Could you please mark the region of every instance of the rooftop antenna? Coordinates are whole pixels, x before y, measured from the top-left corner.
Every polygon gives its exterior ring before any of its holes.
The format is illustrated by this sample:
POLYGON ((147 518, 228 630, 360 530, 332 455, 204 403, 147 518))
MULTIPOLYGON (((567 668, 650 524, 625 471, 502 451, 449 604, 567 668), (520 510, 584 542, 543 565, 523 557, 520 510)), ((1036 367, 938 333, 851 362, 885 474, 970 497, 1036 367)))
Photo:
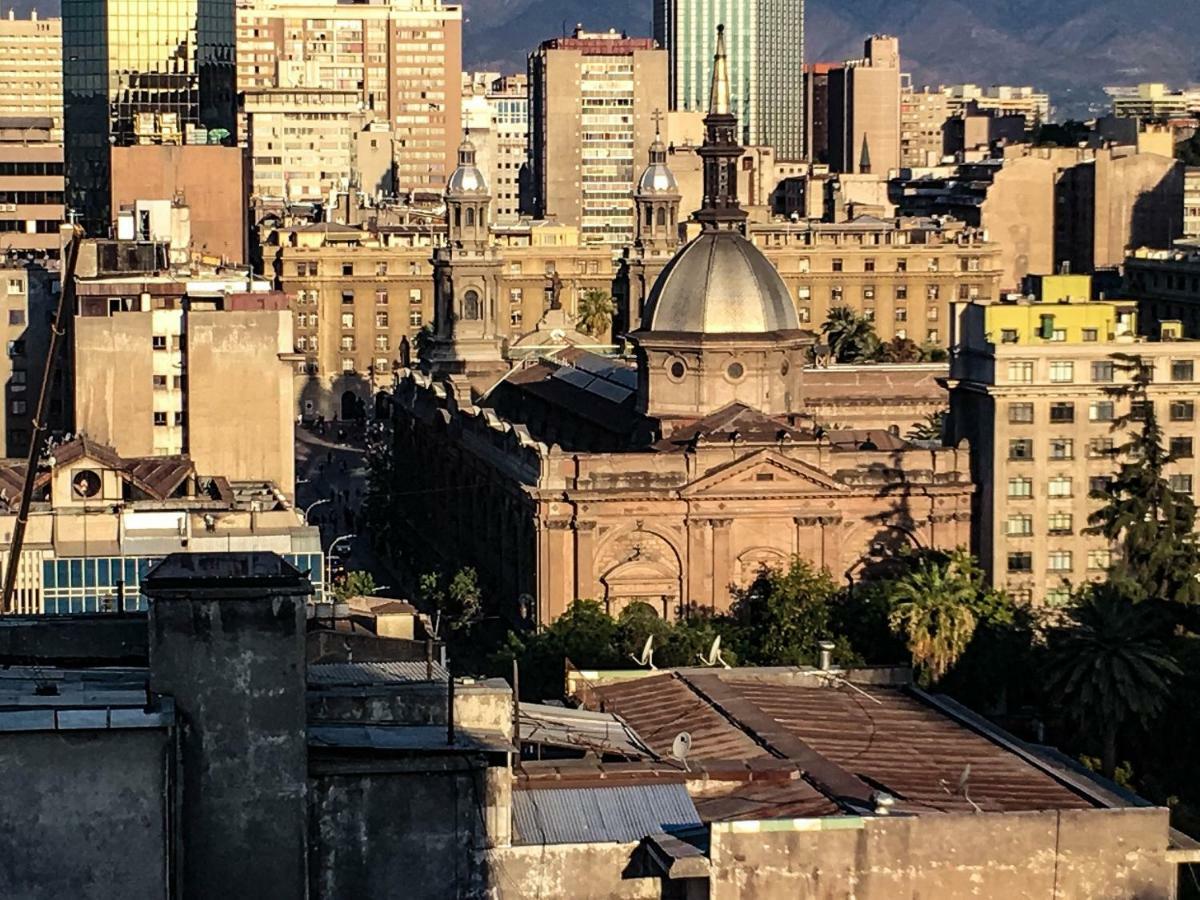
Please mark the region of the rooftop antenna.
POLYGON ((646 640, 642 650, 640 656, 630 655, 631 659, 640 666, 648 667, 652 671, 658 670, 653 661, 653 635, 649 635, 646 640))
POLYGON ((939 781, 945 791, 952 796, 961 796, 972 808, 975 813, 983 813, 983 809, 971 799, 968 792, 971 764, 967 762, 958 780, 955 791, 951 791, 949 785, 944 778, 939 781))
POLYGON ((676 735, 673 741, 671 751, 671 757, 675 760, 683 765, 686 771, 690 771, 687 761, 692 745, 692 737, 690 733, 686 731, 682 731, 676 735))
POLYGON ((698 654, 698 658, 703 665, 709 667, 721 666, 725 669, 731 668, 722 656, 720 647, 721 641, 721 636, 717 635, 714 639, 707 655, 702 654, 698 654))

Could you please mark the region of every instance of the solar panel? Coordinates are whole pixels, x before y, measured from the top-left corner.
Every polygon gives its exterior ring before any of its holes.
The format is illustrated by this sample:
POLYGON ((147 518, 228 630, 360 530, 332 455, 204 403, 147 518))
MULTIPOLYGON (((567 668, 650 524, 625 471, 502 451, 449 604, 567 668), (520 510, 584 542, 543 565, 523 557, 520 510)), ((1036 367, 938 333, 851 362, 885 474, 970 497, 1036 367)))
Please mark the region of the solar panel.
POLYGON ((592 375, 570 367, 564 367, 555 371, 552 377, 565 382, 575 387, 582 389, 586 389, 595 379, 592 375))
POLYGON ((588 392, 599 396, 612 402, 620 404, 633 395, 633 391, 602 379, 595 379, 587 388, 588 392))
POLYGON ((633 390, 637 390, 637 372, 633 369, 624 366, 620 367, 615 367, 608 379, 615 382, 628 389, 633 390))

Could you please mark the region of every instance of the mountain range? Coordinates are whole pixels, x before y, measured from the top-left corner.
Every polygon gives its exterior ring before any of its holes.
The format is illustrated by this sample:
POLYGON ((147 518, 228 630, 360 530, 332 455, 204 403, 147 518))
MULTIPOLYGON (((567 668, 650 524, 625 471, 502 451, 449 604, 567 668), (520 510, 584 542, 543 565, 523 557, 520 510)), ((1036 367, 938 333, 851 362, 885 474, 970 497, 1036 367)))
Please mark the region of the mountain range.
MULTIPOLYGON (((808 0, 806 57, 811 61, 835 61, 860 55, 863 38, 874 32, 899 35, 905 70, 912 72, 915 84, 960 83, 1034 85, 1049 92, 1060 117, 1082 115, 1103 98, 1102 86, 1160 80, 1179 87, 1200 80, 1200 2, 1193 0, 980 0, 808 0)), ((541 40, 563 33, 578 23, 595 30, 614 28, 636 35, 651 34, 651 0, 461 0, 464 7, 464 57, 467 68, 524 71, 526 54, 541 40)), ((14 0, 18 16, 35 6, 43 16, 59 14, 56 0, 14 0)))

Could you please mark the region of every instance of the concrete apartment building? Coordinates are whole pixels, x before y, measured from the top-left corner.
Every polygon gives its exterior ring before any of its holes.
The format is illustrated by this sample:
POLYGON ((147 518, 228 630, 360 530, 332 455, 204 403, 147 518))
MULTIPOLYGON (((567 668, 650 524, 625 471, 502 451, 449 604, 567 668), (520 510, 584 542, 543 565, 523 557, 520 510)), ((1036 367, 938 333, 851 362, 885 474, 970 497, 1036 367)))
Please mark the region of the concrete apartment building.
POLYGON ((1049 95, 1031 86, 994 85, 986 87, 970 84, 940 86, 939 91, 946 97, 949 111, 953 115, 962 115, 972 109, 1001 116, 1023 116, 1029 128, 1048 122, 1051 111, 1051 104, 1049 95))
MULTIPOLYGON (((21 615, 108 613, 127 613, 148 608, 140 583, 152 566, 168 554, 255 550, 276 552, 309 575, 316 593, 324 595, 324 562, 318 528, 306 525, 302 515, 272 481, 234 479, 199 468, 188 454, 127 458, 84 434, 50 448, 48 460, 39 468, 29 522, 21 554, 11 612, 21 615)), ((25 472, 24 459, 0 460, 0 527, 10 534, 17 516, 25 472)))
POLYGON ((1200 113, 1200 89, 1192 88, 1173 90, 1163 83, 1140 83, 1133 86, 1107 86, 1104 90, 1111 100, 1112 112, 1119 117, 1144 119, 1158 121, 1190 117, 1200 113))
MULTIPOLYGON (((4 442, 3 457, 27 457, 34 413, 47 358, 51 318, 56 310, 60 285, 58 260, 37 256, 10 254, 0 257, 0 327, 4 329, 6 351, 0 358, 0 383, 3 387, 3 407, 0 411, 0 434, 4 442)), ((65 406, 63 396, 53 397, 46 417, 52 428, 60 424, 65 406)))
POLYGON ((921 168, 939 165, 945 152, 945 127, 950 116, 948 99, 939 91, 926 87, 919 91, 914 88, 910 76, 904 73, 901 77, 900 112, 900 134, 901 154, 900 165, 905 168, 921 168))
MULTIPOLYGON (((444 223, 355 228, 324 223, 279 230, 268 242, 277 286, 291 297, 297 358, 299 412, 305 415, 354 415, 379 389, 392 385, 394 370, 407 359, 415 358, 414 342, 419 331, 433 322, 435 285, 432 257, 447 239, 444 223)), ((589 289, 611 294, 615 270, 612 253, 606 245, 581 243, 579 230, 556 222, 521 221, 510 225, 493 225, 487 239, 498 262, 497 288, 510 343, 533 331, 556 293, 572 322, 579 298, 589 289)))
POLYGON ((1053 606, 1066 601, 1070 586, 1105 577, 1113 550, 1103 538, 1085 533, 1089 515, 1100 505, 1093 492, 1104 492, 1120 461, 1112 453, 1125 442, 1125 431, 1114 428, 1114 421, 1130 413, 1130 398, 1114 395, 1113 388, 1131 380, 1116 355, 1137 356, 1154 371, 1149 396, 1173 458, 1168 474, 1174 489, 1194 496, 1200 469, 1194 450, 1200 383, 1196 376, 1200 343, 1139 338, 1135 301, 1091 301, 1090 276, 1050 276, 1037 280, 1032 296, 992 305, 969 303, 957 310, 955 343, 958 348, 951 370, 950 442, 970 441, 973 476, 978 486, 973 548, 996 586, 1006 588, 1018 601, 1053 606))
POLYGON ((61 145, 63 138, 63 85, 62 20, 58 18, 40 19, 34 9, 28 19, 17 19, 13 10, 9 9, 6 17, 0 18, 0 121, 7 119, 51 119, 50 141, 61 145))
POLYGON ((1138 298, 1140 327, 1143 334, 1157 334, 1165 327, 1178 329, 1180 338, 1200 339, 1200 248, 1181 242, 1175 249, 1167 250, 1140 248, 1133 250, 1124 262, 1125 289, 1128 295, 1138 298))
POLYGON ((1183 164, 1155 154, 1140 154, 1130 147, 1086 148, 1044 148, 1023 144, 998 148, 995 156, 892 182, 892 196, 903 215, 948 215, 981 229, 1001 248, 1001 290, 1017 291, 1027 275, 1053 273, 1066 263, 1074 273, 1122 265, 1129 247, 1169 247, 1182 230, 1183 164))
POLYGON ((396 191, 441 189, 455 164, 455 152, 461 130, 462 8, 435 0, 393 0, 376 3, 339 3, 334 0, 239 0, 237 15, 237 78, 239 91, 293 88, 357 93, 362 109, 391 132, 396 191))
POLYGON ((61 141, 53 141, 53 119, 43 118, 0 118, 0 252, 15 251, 57 256, 59 249, 59 229, 65 218, 64 195, 65 191, 64 152, 61 141))
POLYGON ((805 0, 753 0, 731 3, 721 0, 654 0, 654 37, 669 54, 669 110, 702 114, 707 108, 712 80, 717 25, 724 25, 731 87, 731 108, 743 126, 739 141, 750 147, 771 147, 780 160, 797 161, 805 158, 804 129, 806 111, 803 85, 805 34, 805 0))
POLYGON ((243 108, 247 123, 251 181, 251 200, 278 199, 290 202, 323 202, 335 193, 349 189, 355 171, 356 134, 363 127, 360 92, 296 88, 269 88, 243 92, 243 108))
POLYGON ((865 41, 863 57, 831 68, 828 75, 828 149, 830 169, 836 172, 887 175, 901 166, 901 80, 899 39, 885 35, 873 35, 865 41))
POLYGON ((529 147, 532 185, 531 210, 535 218, 549 218, 580 231, 582 243, 623 247, 632 241, 634 230, 633 192, 636 179, 665 114, 668 78, 668 54, 649 38, 631 38, 615 32, 587 32, 577 27, 572 36, 545 41, 529 56, 529 147))
POLYGON ((169 262, 171 244, 156 224, 149 240, 85 241, 76 272, 77 311, 72 326, 75 429, 129 457, 188 455, 201 470, 241 481, 261 480, 273 482, 288 498, 294 494, 293 338, 287 298, 243 270, 193 269, 169 262), (238 397, 237 415, 230 415, 230 397, 238 397), (245 390, 246 378, 253 377, 254 390, 245 390))
POLYGON ((495 223, 515 223, 528 205, 530 174, 528 164, 529 116, 528 77, 524 74, 508 75, 487 72, 483 73, 463 73, 463 107, 467 131, 477 153, 477 164, 492 192, 492 216, 495 223))
POLYGON ((1200 167, 1189 166, 1184 169, 1184 200, 1182 236, 1185 240, 1193 241, 1200 240, 1200 167))

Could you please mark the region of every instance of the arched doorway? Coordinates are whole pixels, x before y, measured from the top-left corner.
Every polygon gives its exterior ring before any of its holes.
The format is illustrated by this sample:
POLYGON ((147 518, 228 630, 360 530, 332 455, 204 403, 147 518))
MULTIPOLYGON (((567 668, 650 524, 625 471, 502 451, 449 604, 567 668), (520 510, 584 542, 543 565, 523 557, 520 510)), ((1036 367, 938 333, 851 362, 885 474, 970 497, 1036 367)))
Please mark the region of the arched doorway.
POLYGON ((341 400, 341 418, 344 420, 355 420, 363 418, 363 402, 353 391, 347 390, 342 393, 341 400))

